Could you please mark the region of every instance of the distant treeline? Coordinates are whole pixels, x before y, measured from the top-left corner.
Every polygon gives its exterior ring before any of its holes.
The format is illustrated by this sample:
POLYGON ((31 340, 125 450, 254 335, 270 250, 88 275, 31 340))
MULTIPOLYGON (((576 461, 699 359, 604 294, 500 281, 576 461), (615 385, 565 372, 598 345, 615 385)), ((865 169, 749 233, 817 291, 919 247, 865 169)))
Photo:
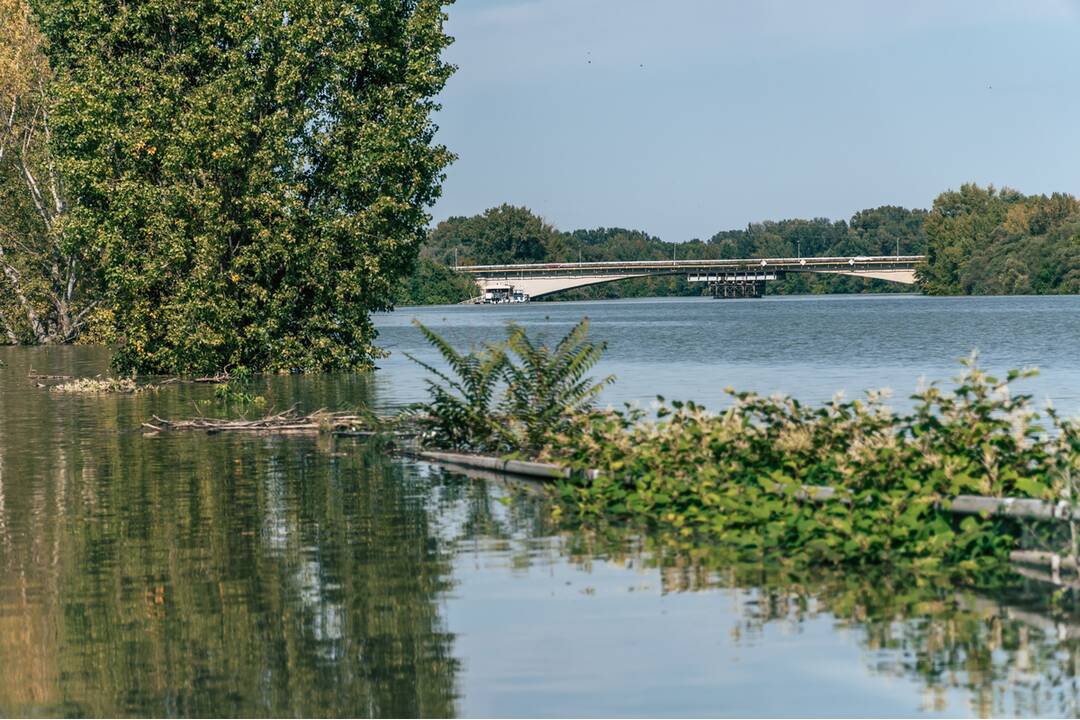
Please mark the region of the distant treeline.
POLYGON ((921 289, 930 294, 1072 294, 1080 292, 1080 202, 1073 196, 1061 193, 1027 196, 1010 189, 983 188, 971 184, 939 195, 925 222, 929 263, 920 274, 921 289))
MULTIPOLYGON (((412 278, 399 289, 399 304, 431 304, 463 301, 477 292, 469 279, 451 269, 455 265, 572 261, 753 258, 764 257, 926 254, 930 260, 919 272, 919 289, 929 294, 1080 293, 1080 202, 1068 194, 1025 196, 1016 191, 969 184, 939 195, 930 211, 887 206, 860 211, 849 220, 797 219, 752 223, 744 229, 720 231, 706 241, 667 242, 642 231, 620 228, 560 231, 528 209, 504 204, 471 217, 452 217, 438 224, 430 233, 412 278)), ((689 284, 683 275, 634 279, 572 290, 551 297, 559 299, 604 298, 702 294, 702 286, 689 284)), ((791 274, 766 286, 769 294, 903 291, 905 287, 876 280, 813 274, 791 274)))

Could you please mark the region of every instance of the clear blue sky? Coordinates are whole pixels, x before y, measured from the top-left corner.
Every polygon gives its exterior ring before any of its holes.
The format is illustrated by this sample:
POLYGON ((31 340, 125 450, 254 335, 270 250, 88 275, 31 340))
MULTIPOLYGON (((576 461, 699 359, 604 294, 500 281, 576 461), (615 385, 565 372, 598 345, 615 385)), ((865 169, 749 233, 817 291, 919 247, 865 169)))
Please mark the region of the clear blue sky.
POLYGON ((433 219, 476 213, 503 202, 528 206, 561 229, 616 225, 645 230, 670 241, 684 241, 759 220, 804 217, 846 218, 859 209, 885 204, 928 207, 937 193, 968 181, 1006 185, 1027 193, 1080 192, 1080 0, 749 1, 687 0, 461 0, 450 8, 448 30, 456 39, 447 57, 460 68, 443 92, 439 139, 457 153, 433 219))

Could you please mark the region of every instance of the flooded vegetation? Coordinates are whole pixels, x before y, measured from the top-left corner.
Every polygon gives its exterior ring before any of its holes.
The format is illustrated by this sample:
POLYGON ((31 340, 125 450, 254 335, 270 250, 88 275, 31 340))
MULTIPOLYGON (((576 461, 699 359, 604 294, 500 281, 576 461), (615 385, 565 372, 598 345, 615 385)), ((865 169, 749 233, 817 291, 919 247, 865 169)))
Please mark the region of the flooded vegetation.
MULTIPOLYGON (((896 569, 810 570, 782 562, 736 562, 714 541, 682 546, 671 533, 630 518, 616 523, 555 513, 559 500, 530 486, 484 477, 471 478, 393 454, 377 439, 326 434, 146 433, 142 423, 153 417, 250 416, 295 406, 298 412, 334 412, 364 404, 388 413, 407 399, 412 376, 393 374, 402 349, 422 354, 423 338, 396 352, 375 375, 254 378, 243 391, 263 398, 262 407, 229 404, 206 383, 162 385, 155 393, 55 394, 27 375, 92 377, 106 370, 107 353, 85 348, 0 349, 0 714, 476 716, 497 714, 802 714, 812 705, 831 714, 1074 715, 1079 709, 1075 664, 1080 650, 1080 611, 1073 590, 1007 570, 963 578, 896 569)), ((600 308, 593 332, 602 339, 615 339, 607 363, 627 362, 611 331, 626 306, 600 308)), ((501 322, 487 315, 490 332, 502 335, 501 322)))
POLYGON ((284 1, 104 3, 93 0, 0 0, 0 717, 345 717, 1078 715, 1080 628, 1080 205, 1062 149, 1075 134, 1067 68, 1076 67, 1080 14, 1044 7, 859 8, 838 2, 776 8, 756 3, 588 3, 567 16, 567 3, 284 1))

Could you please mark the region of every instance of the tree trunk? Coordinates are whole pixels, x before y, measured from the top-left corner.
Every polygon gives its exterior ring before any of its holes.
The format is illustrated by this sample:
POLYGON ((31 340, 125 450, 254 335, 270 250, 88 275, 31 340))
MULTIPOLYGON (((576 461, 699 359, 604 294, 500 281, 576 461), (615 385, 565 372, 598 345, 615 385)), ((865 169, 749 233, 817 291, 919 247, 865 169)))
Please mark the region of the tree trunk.
POLYGON ((10 265, 4 262, 4 249, 0 246, 0 266, 12 287, 14 294, 25 314, 36 342, 43 343, 47 341, 48 335, 32 305, 21 288, 21 280, 18 272, 10 265))
POLYGON ((2 313, 0 313, 0 326, 3 326, 4 333, 10 344, 18 344, 18 338, 14 331, 14 330, 7 317, 2 313))

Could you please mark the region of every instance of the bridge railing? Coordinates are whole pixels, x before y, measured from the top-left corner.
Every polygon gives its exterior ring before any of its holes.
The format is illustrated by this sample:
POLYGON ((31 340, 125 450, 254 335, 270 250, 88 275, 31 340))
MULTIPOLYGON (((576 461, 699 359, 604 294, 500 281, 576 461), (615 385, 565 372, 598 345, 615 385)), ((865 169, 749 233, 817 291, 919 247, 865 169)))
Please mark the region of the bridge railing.
POLYGON ((496 265, 464 265, 454 268, 462 272, 485 275, 507 273, 563 272, 584 271, 650 270, 745 269, 756 267, 789 270, 846 266, 909 269, 926 261, 926 255, 892 255, 885 256, 788 257, 766 258, 675 260, 603 261, 556 263, 531 263, 496 265))

